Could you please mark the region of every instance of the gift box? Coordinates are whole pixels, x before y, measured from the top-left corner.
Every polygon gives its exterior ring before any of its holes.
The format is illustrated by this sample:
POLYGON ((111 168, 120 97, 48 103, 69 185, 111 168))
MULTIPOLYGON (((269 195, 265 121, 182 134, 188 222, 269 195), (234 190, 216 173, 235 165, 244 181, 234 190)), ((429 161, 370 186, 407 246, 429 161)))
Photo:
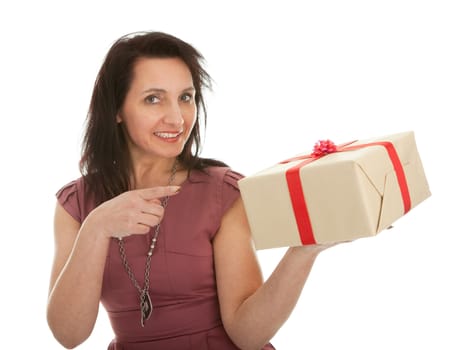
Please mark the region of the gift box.
POLYGON ((311 154, 300 155, 277 164, 239 181, 240 191, 255 244, 257 249, 348 241, 377 234, 431 195, 416 145, 414 133, 410 131, 381 137, 351 142, 341 145, 335 145, 329 140, 317 142, 311 154))

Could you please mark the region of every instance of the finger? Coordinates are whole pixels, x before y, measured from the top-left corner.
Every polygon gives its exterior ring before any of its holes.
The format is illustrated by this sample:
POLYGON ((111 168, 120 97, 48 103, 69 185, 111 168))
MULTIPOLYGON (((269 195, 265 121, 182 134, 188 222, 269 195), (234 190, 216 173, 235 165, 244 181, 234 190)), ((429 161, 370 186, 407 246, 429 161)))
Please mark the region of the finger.
POLYGON ((139 223, 137 223, 133 234, 145 234, 149 233, 152 226, 139 223))
POLYGON ((131 235, 142 234, 146 234, 150 232, 151 228, 159 224, 162 218, 158 216, 147 214, 138 215, 136 222, 130 224, 126 226, 125 230, 116 232, 117 233, 112 234, 112 237, 121 238, 126 237, 131 235))
POLYGON ((149 233, 151 228, 150 226, 138 223, 132 226, 131 226, 127 232, 118 232, 112 235, 112 237, 117 238, 124 238, 132 235, 141 234, 145 234, 149 233))
POLYGON ((145 204, 141 210, 142 213, 147 214, 153 215, 159 217, 163 216, 164 212, 164 208, 161 204, 160 202, 158 203, 156 203, 144 202, 148 204, 147 207, 145 204))
POLYGON ((127 237, 131 235, 131 233, 125 232, 116 232, 112 234, 111 237, 121 239, 127 237))
POLYGON ((160 223, 163 217, 163 215, 146 214, 144 213, 140 215, 139 214, 137 225, 143 225, 149 227, 149 228, 157 225, 160 223))
POLYGON ((151 200, 168 196, 174 195, 178 193, 180 189, 180 186, 159 186, 157 187, 148 188, 144 189, 138 190, 137 189, 139 196, 145 200, 151 200))

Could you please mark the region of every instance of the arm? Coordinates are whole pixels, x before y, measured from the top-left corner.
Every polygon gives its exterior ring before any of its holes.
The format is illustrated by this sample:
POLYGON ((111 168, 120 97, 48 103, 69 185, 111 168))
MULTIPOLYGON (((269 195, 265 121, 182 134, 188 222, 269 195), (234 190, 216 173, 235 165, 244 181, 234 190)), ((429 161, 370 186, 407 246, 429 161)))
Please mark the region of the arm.
POLYGON ((68 348, 76 347, 88 338, 92 331, 96 321, 101 293, 104 268, 111 237, 119 237, 131 234, 147 234, 151 227, 159 223, 164 213, 163 209, 158 198, 175 194, 178 187, 158 187, 126 192, 104 203, 92 211, 81 225, 58 203, 56 207, 54 228, 55 232, 55 255, 51 274, 47 313, 48 324, 57 340, 64 346, 68 348))
POLYGON ((109 238, 100 236, 88 219, 82 226, 69 215, 61 205, 57 204, 55 212, 54 228, 55 232, 55 256, 51 276, 47 315, 48 323, 57 340, 64 346, 68 348, 74 348, 88 338, 93 329, 97 317, 100 297, 104 265, 109 243, 109 238))
POLYGON ((294 247, 289 249, 267 281, 263 284, 260 270, 252 243, 249 228, 241 198, 228 211, 223 218, 221 227, 214 241, 215 264, 219 297, 223 324, 232 341, 239 347, 243 349, 260 349, 270 340, 287 319, 295 306, 318 253, 328 247, 318 245, 302 247, 294 247))

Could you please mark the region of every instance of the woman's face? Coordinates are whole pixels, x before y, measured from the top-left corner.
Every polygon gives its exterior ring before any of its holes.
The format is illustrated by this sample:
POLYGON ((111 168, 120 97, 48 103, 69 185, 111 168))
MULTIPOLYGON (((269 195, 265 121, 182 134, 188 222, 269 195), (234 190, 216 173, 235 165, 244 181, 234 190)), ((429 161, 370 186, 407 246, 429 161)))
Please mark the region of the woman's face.
POLYGON ((136 63, 133 70, 133 79, 123 105, 117 117, 117 123, 123 123, 126 133, 128 146, 133 160, 160 158, 170 158, 178 156, 182 151, 195 123, 196 119, 195 91, 190 70, 180 58, 141 58, 136 63))

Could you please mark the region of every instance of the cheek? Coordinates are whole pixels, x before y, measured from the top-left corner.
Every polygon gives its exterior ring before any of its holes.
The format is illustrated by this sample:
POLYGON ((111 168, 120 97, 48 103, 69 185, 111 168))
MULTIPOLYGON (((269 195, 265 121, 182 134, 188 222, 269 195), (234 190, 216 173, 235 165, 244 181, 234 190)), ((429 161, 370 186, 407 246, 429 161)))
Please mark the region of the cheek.
POLYGON ((145 134, 144 131, 148 129, 147 126, 140 122, 136 120, 131 120, 125 121, 124 119, 123 123, 124 127, 124 131, 126 135, 126 137, 132 141, 134 143, 140 143, 142 139, 143 139, 145 134))
POLYGON ((196 116, 194 116, 190 121, 189 119, 188 126, 188 127, 190 130, 193 129, 194 126, 196 122, 196 116))
POLYGON ((154 127, 160 119, 160 115, 157 115, 153 113, 147 112, 147 110, 135 109, 129 109, 123 119, 124 124, 128 131, 131 136, 134 134, 139 134, 150 129, 154 127))
POLYGON ((185 114, 185 124, 186 124, 188 129, 191 131, 196 122, 197 117, 196 116, 196 108, 192 108, 192 109, 188 111, 189 112, 185 114))

